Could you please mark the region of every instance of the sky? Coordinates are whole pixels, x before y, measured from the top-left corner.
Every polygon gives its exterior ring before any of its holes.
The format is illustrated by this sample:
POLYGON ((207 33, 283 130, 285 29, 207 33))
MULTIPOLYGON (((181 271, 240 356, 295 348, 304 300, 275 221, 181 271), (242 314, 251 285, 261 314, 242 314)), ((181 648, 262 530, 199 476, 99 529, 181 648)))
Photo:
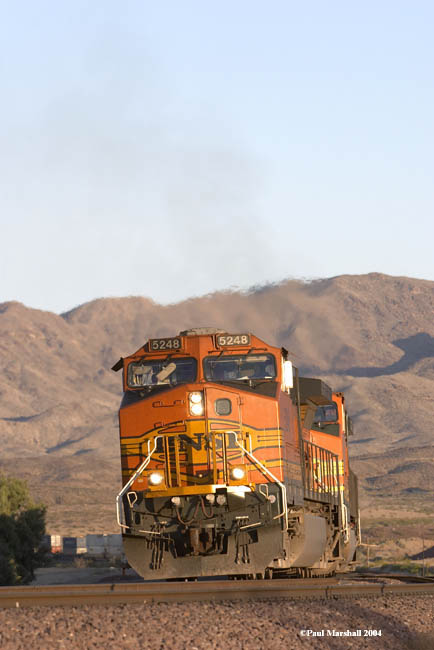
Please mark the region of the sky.
POLYGON ((329 1, 187 0, 103 2, 24 0, 13 3, 0 0, 0 301, 17 300, 32 307, 61 313, 97 297, 142 295, 164 304, 220 290, 251 287, 292 278, 306 279, 375 272, 434 280, 434 127, 434 3, 426 1, 329 1))

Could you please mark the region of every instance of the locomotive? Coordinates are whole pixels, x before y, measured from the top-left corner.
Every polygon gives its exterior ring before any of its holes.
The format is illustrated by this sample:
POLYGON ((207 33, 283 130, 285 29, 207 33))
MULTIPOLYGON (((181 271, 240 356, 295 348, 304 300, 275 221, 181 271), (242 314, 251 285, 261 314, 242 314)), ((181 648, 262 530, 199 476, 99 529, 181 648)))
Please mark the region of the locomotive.
POLYGON ((122 531, 124 550, 128 562, 144 579, 183 579, 216 575, 252 579, 286 576, 326 576, 353 564, 360 537, 357 480, 349 465, 347 439, 352 432, 352 422, 346 410, 344 394, 335 392, 321 379, 300 377, 285 348, 273 347, 249 332, 232 334, 212 328, 194 328, 172 337, 151 339, 132 355, 120 359, 111 369, 123 371, 123 398, 119 410, 122 486, 116 501, 118 523, 122 531))

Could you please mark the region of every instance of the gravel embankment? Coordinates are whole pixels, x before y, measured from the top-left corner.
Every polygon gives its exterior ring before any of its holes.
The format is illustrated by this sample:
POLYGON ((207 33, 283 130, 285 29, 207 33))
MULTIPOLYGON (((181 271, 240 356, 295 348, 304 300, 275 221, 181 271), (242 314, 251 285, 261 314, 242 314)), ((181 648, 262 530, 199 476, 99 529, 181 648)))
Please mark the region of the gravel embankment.
POLYGON ((1 650, 57 649, 85 650, 121 648, 143 650, 253 650, 261 649, 284 650, 307 648, 357 648, 434 650, 434 596, 407 597, 389 596, 373 599, 307 600, 279 600, 167 603, 108 606, 47 607, 0 610, 0 646, 1 650), (361 630, 362 637, 327 637, 327 630, 340 632, 361 630), (300 636, 301 630, 325 631, 323 637, 300 636), (365 629, 381 631, 381 636, 363 637, 365 629))

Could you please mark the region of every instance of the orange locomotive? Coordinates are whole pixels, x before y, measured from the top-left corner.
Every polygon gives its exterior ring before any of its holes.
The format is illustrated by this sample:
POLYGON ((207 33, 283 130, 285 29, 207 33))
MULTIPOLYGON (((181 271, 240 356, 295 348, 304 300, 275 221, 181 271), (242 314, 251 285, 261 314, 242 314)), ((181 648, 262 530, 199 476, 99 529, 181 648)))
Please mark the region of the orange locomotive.
POLYGON ((112 370, 123 370, 124 395, 119 413, 123 487, 117 498, 118 522, 122 529, 125 554, 131 566, 146 579, 225 575, 245 577, 269 577, 274 574, 326 575, 351 564, 360 537, 356 479, 348 465, 347 442, 350 425, 342 396, 317 379, 299 378, 284 348, 273 347, 251 334, 230 334, 210 328, 197 328, 169 338, 152 339, 131 356, 119 360, 112 370))

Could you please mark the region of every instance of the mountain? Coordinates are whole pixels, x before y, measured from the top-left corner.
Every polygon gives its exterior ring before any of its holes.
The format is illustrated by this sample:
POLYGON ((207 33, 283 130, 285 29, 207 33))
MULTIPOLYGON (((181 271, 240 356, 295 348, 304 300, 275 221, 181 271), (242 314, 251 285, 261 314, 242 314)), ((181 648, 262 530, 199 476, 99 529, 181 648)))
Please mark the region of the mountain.
POLYGON ((324 378, 334 389, 344 391, 355 422, 355 433, 350 448, 354 466, 361 475, 363 498, 368 505, 385 496, 413 504, 415 499, 433 495, 434 440, 432 422, 434 375, 434 282, 374 273, 358 276, 345 275, 306 283, 294 280, 253 289, 249 292, 220 292, 164 306, 142 297, 96 299, 61 315, 29 308, 17 302, 0 303, 0 469, 26 477, 38 496, 50 505, 50 528, 75 530, 104 525, 108 532, 117 528, 113 516, 113 499, 119 484, 119 464, 117 411, 121 396, 120 375, 109 370, 117 360, 139 348, 149 337, 170 336, 190 327, 211 325, 230 331, 251 331, 270 343, 285 346, 302 374, 324 378), (423 475, 423 492, 418 496, 417 483, 423 475))

